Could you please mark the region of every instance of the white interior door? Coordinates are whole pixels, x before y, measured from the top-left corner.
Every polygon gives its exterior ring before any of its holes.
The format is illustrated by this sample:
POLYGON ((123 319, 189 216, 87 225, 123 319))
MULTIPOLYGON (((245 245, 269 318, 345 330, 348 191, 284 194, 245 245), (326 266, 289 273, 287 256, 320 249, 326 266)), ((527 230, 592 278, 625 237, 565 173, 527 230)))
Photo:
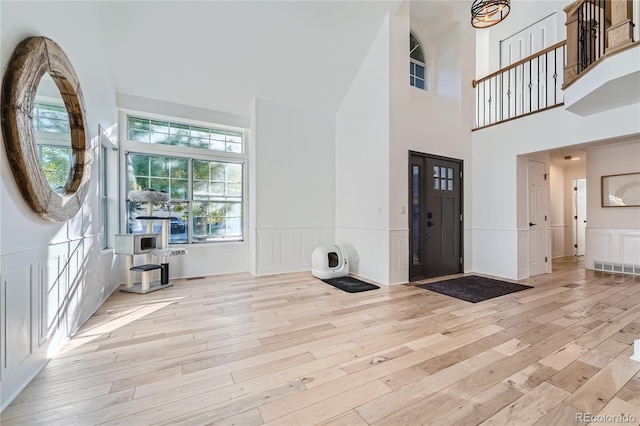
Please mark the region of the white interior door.
POLYGON ((545 177, 545 164, 537 161, 529 160, 528 165, 528 207, 529 229, 529 275, 532 276, 547 272, 547 262, 549 254, 547 252, 547 195, 545 177))
MULTIPOLYGON (((522 114, 523 100, 522 96, 523 92, 523 77, 524 75, 522 67, 516 67, 515 69, 509 70, 506 74, 502 76, 502 89, 503 93, 501 99, 503 99, 505 104, 503 107, 506 113, 504 118, 510 118, 522 114)), ((501 51, 500 58, 501 62, 500 67, 504 68, 528 56, 527 37, 526 30, 523 30, 505 40, 501 41, 500 46, 501 51)))
POLYGON ((574 192, 573 207, 574 217, 573 236, 575 252, 575 256, 583 256, 585 253, 585 239, 587 218, 586 217, 586 178, 574 179, 574 192))
POLYGON ((500 67, 503 68, 514 63, 543 49, 550 46, 556 42, 556 14, 554 13, 511 36, 501 41, 500 44, 501 53, 500 58, 500 67))
POLYGON ((526 30, 522 30, 516 34, 500 42, 501 51, 500 58, 500 67, 503 68, 514 63, 527 56, 528 49, 526 47, 526 30))
MULTIPOLYGON (((546 106, 546 65, 546 56, 541 56, 532 61, 525 69, 529 68, 530 78, 526 81, 530 81, 530 85, 529 90, 525 90, 525 98, 529 101, 525 106, 525 112, 534 111, 546 106)), ((528 45, 530 49, 529 55, 539 52, 548 46, 548 39, 549 25, 545 24, 536 27, 528 32, 528 45)), ((544 19, 541 23, 545 23, 544 19)))
MULTIPOLYGON (((546 106, 547 87, 547 65, 543 56, 542 58, 526 63, 513 69, 503 77, 503 98, 507 104, 505 110, 509 112, 508 117, 522 114, 546 106)), ((504 68, 540 51, 556 42, 556 29, 555 24, 556 14, 554 13, 500 42, 500 67, 504 68)))

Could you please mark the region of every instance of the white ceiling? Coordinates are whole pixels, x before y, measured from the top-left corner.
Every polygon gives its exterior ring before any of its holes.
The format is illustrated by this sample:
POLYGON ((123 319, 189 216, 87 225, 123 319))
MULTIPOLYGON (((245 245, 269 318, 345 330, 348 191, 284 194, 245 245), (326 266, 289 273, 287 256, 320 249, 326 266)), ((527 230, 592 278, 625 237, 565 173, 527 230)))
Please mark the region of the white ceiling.
POLYGON ((334 114, 340 104, 387 13, 394 13, 400 3, 395 1, 160 1, 156 2, 106 2, 102 4, 105 39, 118 92, 164 101, 239 114, 247 114, 254 97, 334 114))
POLYGON ((576 145, 570 146, 549 151, 551 164, 560 167, 573 167, 575 166, 586 167, 586 163, 588 152, 592 149, 608 145, 629 143, 633 143, 637 142, 638 138, 636 134, 623 136, 576 145), (571 156, 573 159, 565 159, 566 156, 571 156), (580 160, 573 160, 576 158, 580 158, 580 160))
POLYGON ((464 16, 465 20, 469 12, 470 2, 464 1, 445 1, 423 0, 413 0, 410 4, 410 14, 412 20, 418 20, 424 22, 430 36, 435 36, 449 29, 454 22, 461 22, 464 16), (464 10, 464 15, 460 12, 464 10))
POLYGON ((551 164, 561 168, 568 167, 574 167, 581 166, 583 167, 586 163, 586 152, 581 149, 577 147, 568 147, 564 148, 550 151, 550 160, 551 164), (572 157, 569 159, 564 157, 572 157))

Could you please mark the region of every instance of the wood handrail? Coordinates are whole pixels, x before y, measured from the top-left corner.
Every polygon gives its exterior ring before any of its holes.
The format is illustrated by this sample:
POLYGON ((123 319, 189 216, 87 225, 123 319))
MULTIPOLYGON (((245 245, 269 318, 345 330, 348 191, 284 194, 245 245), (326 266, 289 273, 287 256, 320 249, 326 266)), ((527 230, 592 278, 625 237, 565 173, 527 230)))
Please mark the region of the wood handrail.
POLYGON ((472 84, 474 88, 480 83, 516 67, 530 61, 535 58, 539 57, 564 45, 566 45, 567 41, 563 40, 536 53, 518 61, 478 80, 473 79, 472 84))
POLYGON ((579 0, 564 8, 564 10, 568 16, 570 16, 575 15, 580 7, 590 0, 579 0))

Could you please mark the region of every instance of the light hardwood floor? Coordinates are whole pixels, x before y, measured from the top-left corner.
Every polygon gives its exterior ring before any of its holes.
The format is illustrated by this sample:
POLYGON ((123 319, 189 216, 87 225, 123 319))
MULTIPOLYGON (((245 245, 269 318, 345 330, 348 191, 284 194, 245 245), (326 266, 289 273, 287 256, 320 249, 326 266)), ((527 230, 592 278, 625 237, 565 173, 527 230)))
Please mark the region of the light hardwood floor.
POLYGON ((146 295, 116 292, 0 416, 2 425, 146 425, 205 424, 228 425, 398 425, 402 424, 573 425, 582 413, 609 415, 626 414, 640 424, 640 363, 630 360, 633 340, 640 338, 640 277, 585 271, 579 259, 565 258, 553 262, 554 272, 521 281, 536 288, 473 304, 405 284, 351 295, 314 279, 309 272, 256 278, 244 273, 177 282, 174 287, 146 295))

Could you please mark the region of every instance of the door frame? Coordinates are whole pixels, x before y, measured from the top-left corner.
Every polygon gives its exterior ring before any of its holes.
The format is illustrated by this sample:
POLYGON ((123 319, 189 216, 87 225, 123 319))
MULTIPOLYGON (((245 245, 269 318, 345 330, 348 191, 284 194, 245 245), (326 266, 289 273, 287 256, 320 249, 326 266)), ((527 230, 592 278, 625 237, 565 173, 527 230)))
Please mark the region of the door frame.
MULTIPOLYGON (((458 273, 464 273, 464 263, 465 259, 464 252, 464 222, 465 218, 464 209, 464 160, 450 157, 425 153, 417 151, 408 150, 408 164, 407 168, 408 184, 408 207, 407 211, 411 214, 407 215, 409 233, 408 240, 408 260, 409 282, 411 282, 412 251, 413 243, 413 226, 412 213, 413 199, 412 195, 413 175, 411 160, 413 156, 423 157, 425 159, 441 160, 458 163, 460 167, 460 210, 462 219, 459 223, 459 231, 460 238, 459 245, 462 262, 459 264, 458 273)), ((425 230, 425 226, 421 226, 421 230, 425 230)))
MULTIPOLYGON (((572 233, 573 253, 576 257, 585 255, 585 253, 579 254, 579 237, 581 233, 583 242, 585 244, 586 230, 581 232, 579 223, 582 219, 586 224, 586 198, 587 194, 586 185, 586 177, 578 177, 572 179, 572 185, 573 189, 572 194, 572 233), (584 191, 584 203, 585 213, 584 217, 580 217, 579 195, 578 182, 582 180, 585 182, 584 191)), ((582 248, 586 251, 586 245, 582 248)))

